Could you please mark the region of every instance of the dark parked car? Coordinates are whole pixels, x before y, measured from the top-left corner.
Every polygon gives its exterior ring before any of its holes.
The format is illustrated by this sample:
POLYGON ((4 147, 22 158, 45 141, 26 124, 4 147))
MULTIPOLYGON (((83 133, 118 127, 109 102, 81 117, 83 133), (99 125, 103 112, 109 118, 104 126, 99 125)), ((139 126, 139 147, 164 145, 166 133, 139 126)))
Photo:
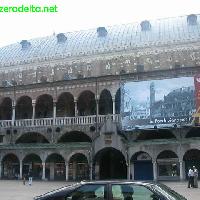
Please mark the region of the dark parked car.
POLYGON ((150 182, 143 182, 121 181, 95 181, 93 182, 82 182, 55 190, 34 198, 34 200, 188 200, 179 194, 168 187, 162 184, 150 182))

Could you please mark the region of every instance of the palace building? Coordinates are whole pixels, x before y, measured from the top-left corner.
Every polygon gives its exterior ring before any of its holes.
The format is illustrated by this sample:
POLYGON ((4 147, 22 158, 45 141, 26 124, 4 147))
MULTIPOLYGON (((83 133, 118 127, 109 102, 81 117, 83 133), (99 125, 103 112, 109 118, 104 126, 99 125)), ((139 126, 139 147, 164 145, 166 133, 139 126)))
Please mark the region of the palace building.
POLYGON ((138 22, 130 24, 117 25, 108 27, 99 27, 95 29, 55 34, 51 36, 26 40, 0 48, 0 179, 20 179, 32 169, 34 179, 51 180, 116 179, 125 178, 137 180, 183 180, 187 178, 188 167, 195 165, 200 171, 200 137, 199 118, 198 77, 200 73, 200 15, 195 14, 185 16, 138 22), (125 87, 130 83, 130 88, 125 87))

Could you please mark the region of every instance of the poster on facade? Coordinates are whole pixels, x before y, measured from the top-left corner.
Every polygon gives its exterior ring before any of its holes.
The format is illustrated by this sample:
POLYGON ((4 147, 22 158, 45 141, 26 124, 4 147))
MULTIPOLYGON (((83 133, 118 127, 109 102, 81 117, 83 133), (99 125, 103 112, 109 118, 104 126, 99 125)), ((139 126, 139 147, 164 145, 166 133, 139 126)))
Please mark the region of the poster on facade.
POLYGON ((196 111, 196 98, 194 82, 194 77, 179 77, 181 78, 176 78, 160 80, 153 80, 138 82, 126 82, 122 84, 121 91, 121 103, 122 125, 123 130, 131 130, 136 128, 140 128, 145 129, 145 128, 164 127, 171 127, 175 125, 179 126, 188 125, 193 122, 193 116, 196 111))

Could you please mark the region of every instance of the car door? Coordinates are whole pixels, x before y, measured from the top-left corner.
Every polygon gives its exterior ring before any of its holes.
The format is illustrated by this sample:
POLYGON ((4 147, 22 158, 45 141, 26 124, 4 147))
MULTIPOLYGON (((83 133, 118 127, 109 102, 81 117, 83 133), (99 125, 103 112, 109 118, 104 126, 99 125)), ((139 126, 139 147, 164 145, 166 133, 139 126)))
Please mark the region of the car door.
POLYGON ((110 189, 111 193, 110 194, 110 200, 164 200, 166 199, 160 196, 156 193, 144 185, 135 184, 133 183, 129 183, 119 184, 113 183, 112 185, 111 183, 110 189))
POLYGON ((108 197, 107 188, 107 184, 84 184, 74 191, 69 194, 65 196, 64 200, 108 200, 107 195, 108 197))

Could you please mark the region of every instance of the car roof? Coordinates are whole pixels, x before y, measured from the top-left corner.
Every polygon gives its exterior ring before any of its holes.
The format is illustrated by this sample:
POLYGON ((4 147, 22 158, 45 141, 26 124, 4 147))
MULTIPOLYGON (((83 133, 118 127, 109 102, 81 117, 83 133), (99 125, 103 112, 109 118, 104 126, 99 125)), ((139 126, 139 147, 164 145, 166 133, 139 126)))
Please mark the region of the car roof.
POLYGON ((118 184, 127 184, 132 183, 142 185, 148 185, 157 184, 151 181, 139 181, 123 180, 97 180, 95 181, 83 181, 64 186, 60 188, 50 191, 39 196, 37 196, 33 199, 41 198, 42 199, 48 197, 53 196, 57 194, 61 194, 65 192, 76 188, 82 185, 91 184, 113 184, 111 183, 118 184))

